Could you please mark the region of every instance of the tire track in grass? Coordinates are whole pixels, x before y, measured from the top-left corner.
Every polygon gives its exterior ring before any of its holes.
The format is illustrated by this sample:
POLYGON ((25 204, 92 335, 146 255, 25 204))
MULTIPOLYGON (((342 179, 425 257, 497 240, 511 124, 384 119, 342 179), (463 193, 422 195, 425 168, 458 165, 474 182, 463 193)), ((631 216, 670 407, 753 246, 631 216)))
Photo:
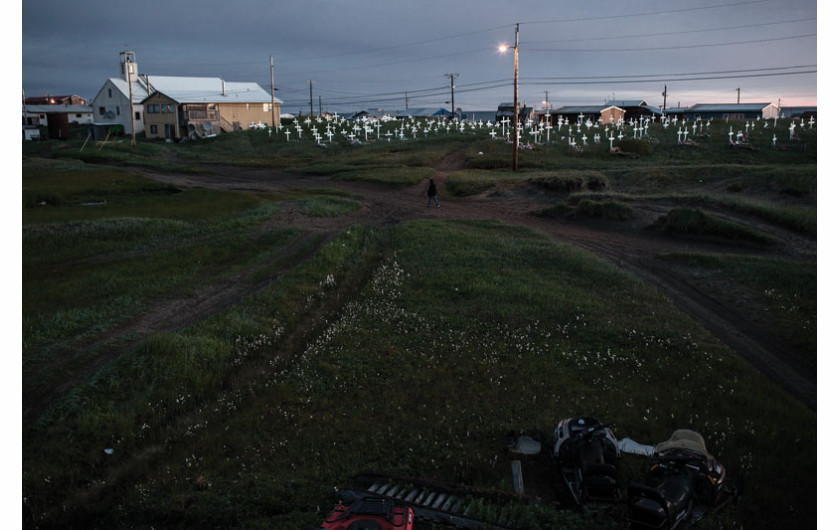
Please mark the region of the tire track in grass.
POLYGON ((310 231, 303 234, 271 256, 247 269, 220 282, 198 288, 191 296, 163 301, 149 308, 140 316, 106 331, 95 338, 77 347, 71 353, 26 377, 31 380, 46 377, 47 381, 24 391, 23 402, 23 420, 27 421, 36 418, 54 401, 125 353, 131 351, 149 337, 157 333, 177 331, 234 305, 243 298, 253 294, 267 287, 276 279, 310 258, 324 245, 335 236, 336 232, 310 231), (271 274, 256 282, 250 280, 256 273, 274 269, 271 274), (52 384, 49 375, 61 373, 61 383, 52 384))

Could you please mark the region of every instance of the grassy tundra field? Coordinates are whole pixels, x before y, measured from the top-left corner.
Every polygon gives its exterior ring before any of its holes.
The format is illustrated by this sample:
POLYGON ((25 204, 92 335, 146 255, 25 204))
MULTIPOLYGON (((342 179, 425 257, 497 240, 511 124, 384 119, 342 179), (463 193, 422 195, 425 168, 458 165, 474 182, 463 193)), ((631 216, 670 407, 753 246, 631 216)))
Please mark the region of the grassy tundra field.
MULTIPOLYGON (((22 320, 23 456, 22 511, 25 528, 301 528, 318 525, 335 501, 334 490, 365 470, 512 491, 507 433, 550 432, 564 416, 592 415, 613 426, 617 436, 655 444, 680 427, 697 430, 742 489, 741 501, 701 520, 698 528, 815 528, 817 519, 816 130, 800 125, 797 140, 788 140, 788 120, 758 122, 750 133, 750 149, 729 147, 727 131, 747 124, 715 120, 694 146, 677 145, 675 128, 650 127, 650 140, 620 142, 625 156, 611 155, 605 141, 577 151, 561 141, 520 152, 520 172, 510 172, 511 146, 481 131, 443 132, 404 141, 332 142, 325 148, 261 131, 244 131, 186 144, 43 142, 23 145, 22 199, 23 283, 22 320), (438 182, 442 208, 426 208, 425 184, 430 176, 438 182)), ((532 528, 622 528, 622 520, 569 509, 538 489, 544 478, 525 474, 526 492, 544 500, 524 518, 532 528)), ((647 458, 628 455, 621 460, 625 480, 642 480, 647 458)))

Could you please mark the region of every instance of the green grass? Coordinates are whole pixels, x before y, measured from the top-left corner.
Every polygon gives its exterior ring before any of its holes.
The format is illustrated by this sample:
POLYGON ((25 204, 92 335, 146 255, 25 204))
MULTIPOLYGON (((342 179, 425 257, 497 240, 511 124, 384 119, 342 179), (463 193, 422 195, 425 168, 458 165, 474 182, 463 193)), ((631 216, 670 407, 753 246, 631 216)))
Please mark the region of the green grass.
MULTIPOLYGON (((520 173, 510 172, 510 146, 481 132, 356 145, 337 141, 326 149, 259 132, 228 134, 200 143, 108 147, 101 159, 74 156, 82 142, 24 144, 23 199, 23 393, 64 382, 62 371, 79 345, 149 308, 237 275, 262 287, 228 308, 182 330, 153 335, 77 384, 41 415, 24 422, 22 495, 25 522, 42 527, 202 527, 295 528, 318 524, 334 502, 333 490, 358 471, 373 470, 511 490, 504 435, 511 430, 550 429, 563 417, 587 413, 613 424, 618 436, 653 443, 666 439, 676 427, 698 430, 731 475, 746 479, 742 505, 710 518, 705 527, 782 528, 816 526, 816 415, 765 379, 655 291, 614 266, 572 246, 559 245, 528 229, 491 222, 413 221, 382 228, 355 226, 332 237, 310 238, 289 250, 300 234, 275 226, 277 212, 291 206, 310 216, 346 214, 358 207, 357 197, 328 189, 299 189, 277 194, 219 192, 163 186, 98 163, 141 164, 238 164, 376 180, 383 167, 400 169, 378 181, 385 186, 419 177, 453 151, 464 151, 469 169, 449 176, 446 187, 454 196, 511 189, 534 190, 594 208, 649 199, 651 191, 685 199, 687 207, 732 209, 816 234, 814 144, 790 151, 735 151, 720 142, 729 126, 721 123, 695 148, 676 147, 671 130, 653 129, 652 153, 630 161, 609 155, 607 143, 578 153, 561 144, 521 151, 520 173), (700 179, 732 191, 690 195, 700 179), (578 192, 592 184, 610 193, 578 192)), ((744 311, 802 350, 801 363, 815 366, 816 265, 701 255, 664 257, 677 269, 714 296, 741 297, 744 311)), ((545 527, 607 528, 621 525, 549 506, 529 513, 545 527)), ((621 465, 628 478, 641 479, 648 461, 628 456, 621 465)), ((771 131, 755 130, 756 145, 771 131)))
POLYGON ((728 301, 744 313, 750 321, 768 334, 778 336, 788 344, 787 349, 803 367, 816 373, 817 367, 817 264, 771 259, 736 256, 673 253, 661 256, 663 260, 676 266, 682 271, 686 279, 710 295, 728 301))
POLYGON ((657 220, 651 227, 661 230, 667 234, 679 237, 698 237, 717 238, 746 241, 763 245, 771 245, 774 240, 770 237, 738 224, 721 219, 698 208, 675 208, 657 220))
POLYGON ((432 168, 424 167, 365 167, 367 168, 344 171, 334 174, 334 179, 339 180, 367 182, 386 185, 397 187, 406 187, 416 185, 433 176, 435 172, 432 168))
POLYGON ((813 517, 814 490, 806 486, 816 464, 815 415, 784 396, 651 289, 612 266, 570 246, 558 245, 531 231, 494 223, 405 222, 390 229, 355 229, 337 238, 293 274, 238 306, 178 334, 155 337, 74 393, 25 434, 24 493, 32 510, 39 514, 60 500, 70 503, 68 518, 108 523, 298 526, 317 523, 332 502, 331 490, 357 471, 369 469, 493 487, 511 487, 501 436, 511 430, 539 427, 547 431, 563 416, 591 413, 615 425, 618 435, 650 442, 665 439, 675 427, 698 429, 732 474, 747 476, 748 492, 740 510, 729 517, 758 527, 792 520, 788 505, 797 506, 800 518, 813 517), (76 484, 91 493, 67 501, 76 484), (213 485, 208 490, 194 487, 198 476, 213 485), (104 457, 102 448, 113 447, 118 458, 104 457))

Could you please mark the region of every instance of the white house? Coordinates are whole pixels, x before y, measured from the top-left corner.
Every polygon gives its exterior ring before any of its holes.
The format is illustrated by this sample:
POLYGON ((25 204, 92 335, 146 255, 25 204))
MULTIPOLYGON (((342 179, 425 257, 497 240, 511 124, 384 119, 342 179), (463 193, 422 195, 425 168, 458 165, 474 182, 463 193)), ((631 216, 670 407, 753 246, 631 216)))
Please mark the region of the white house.
POLYGON ((94 122, 92 107, 85 105, 25 105, 24 123, 28 125, 47 126, 48 115, 66 115, 67 123, 72 124, 89 124, 94 122))
POLYGON ((148 88, 139 76, 134 52, 125 51, 120 53, 120 64, 123 77, 119 78, 109 78, 92 101, 93 117, 95 124, 122 124, 126 134, 131 134, 133 130, 140 133, 144 126, 141 102, 149 95, 148 88))

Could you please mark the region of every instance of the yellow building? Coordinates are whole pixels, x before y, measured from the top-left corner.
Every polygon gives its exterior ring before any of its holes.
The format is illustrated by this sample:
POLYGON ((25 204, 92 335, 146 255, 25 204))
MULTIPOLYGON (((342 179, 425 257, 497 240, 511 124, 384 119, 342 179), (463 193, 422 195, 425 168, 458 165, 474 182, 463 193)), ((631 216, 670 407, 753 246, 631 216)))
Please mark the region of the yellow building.
POLYGON ((238 82, 227 82, 218 78, 203 78, 144 76, 149 95, 142 101, 145 137, 178 141, 183 138, 198 137, 246 129, 255 126, 267 126, 278 125, 281 101, 275 98, 272 104, 271 95, 256 83, 238 82))

